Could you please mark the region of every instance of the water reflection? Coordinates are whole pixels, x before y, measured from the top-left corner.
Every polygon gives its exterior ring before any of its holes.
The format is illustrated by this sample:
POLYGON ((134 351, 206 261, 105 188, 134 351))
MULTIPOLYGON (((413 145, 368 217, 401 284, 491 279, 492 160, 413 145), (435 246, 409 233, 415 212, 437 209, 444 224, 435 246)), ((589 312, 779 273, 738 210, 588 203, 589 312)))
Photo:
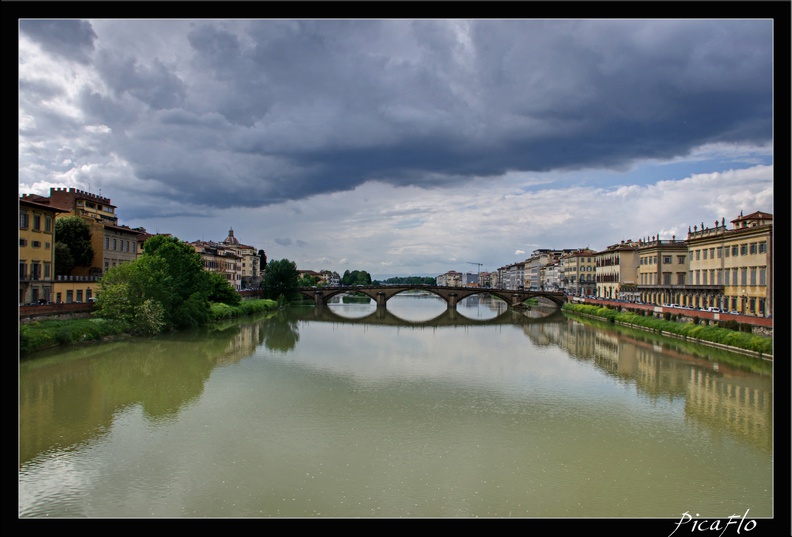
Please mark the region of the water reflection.
MULTIPOLYGON (((124 466, 114 435, 126 441, 133 471, 142 473, 152 450, 174 450, 166 459, 179 485, 218 477, 202 473, 223 468, 222 480, 230 477, 222 452, 240 462, 244 487, 280 479, 283 491, 302 488, 276 473, 280 466, 294 474, 305 465, 327 464, 325 470, 343 483, 353 479, 368 486, 371 473, 380 475, 377 481, 398 491, 397 479, 422 470, 432 474, 435 485, 453 475, 474 482, 479 469, 522 489, 492 490, 492 506, 479 511, 437 506, 427 514, 511 516, 505 505, 526 486, 515 466, 534 460, 524 472, 556 471, 552 482, 533 474, 528 482, 545 489, 525 499, 529 515, 619 516, 622 511, 603 511, 602 487, 637 487, 643 475, 626 475, 615 459, 628 441, 649 470, 685 473, 691 460, 704 480, 718 481, 739 456, 757 464, 756 453, 772 454, 772 369, 748 371, 729 353, 622 327, 578 321, 552 308, 506 309, 487 319, 474 319, 444 306, 440 314, 409 323, 386 308, 377 308, 360 318, 340 316, 338 307, 296 307, 246 321, 229 321, 206 329, 40 353, 20 362, 20 476, 29 514, 40 512, 31 489, 52 489, 44 469, 89 448, 124 466), (573 492, 584 477, 593 479, 589 510, 567 513, 544 503, 566 479, 573 492), (459 461, 440 459, 442 449, 456 451, 459 461), (346 472, 332 470, 332 459, 345 462, 346 472), (356 463, 369 473, 350 474, 349 463, 356 463), (613 483, 595 480, 607 467, 613 483), (388 461, 362 459, 387 451, 388 461), (714 437, 718 449, 700 443, 714 437), (388 442, 407 443, 402 450, 388 442), (454 437, 440 439, 440 430, 454 437), (245 437, 255 444, 244 448, 245 437), (583 454, 575 445, 588 446, 583 454)), ((258 511, 223 510, 211 502, 239 483, 203 491, 207 503, 195 515, 258 516, 258 511)), ((730 477, 733 488, 749 490, 743 479, 764 480, 770 465, 763 462, 730 477)), ((661 507, 666 517, 679 499, 671 492, 663 500, 646 499, 647 517, 661 507)), ((172 517, 168 502, 182 504, 169 486, 157 513, 172 517)), ((749 506, 758 517, 768 514, 767 501, 762 497, 749 506)), ((407 303, 401 314, 416 317, 430 308, 407 303)), ((290 512, 281 497, 269 499, 283 514, 290 512)), ((669 478, 655 486, 680 487, 683 480, 669 478)), ((360 514, 337 505, 339 516, 360 514)), ((114 514, 140 515, 130 506, 114 514)), ((351 309, 369 305, 343 302, 340 306, 351 309)), ((408 508, 381 515, 410 515, 408 508)), ((142 481, 159 482, 156 472, 142 481)), ((125 480, 119 467, 116 488, 125 480)), ((252 488, 245 493, 254 498, 261 491, 252 488)))

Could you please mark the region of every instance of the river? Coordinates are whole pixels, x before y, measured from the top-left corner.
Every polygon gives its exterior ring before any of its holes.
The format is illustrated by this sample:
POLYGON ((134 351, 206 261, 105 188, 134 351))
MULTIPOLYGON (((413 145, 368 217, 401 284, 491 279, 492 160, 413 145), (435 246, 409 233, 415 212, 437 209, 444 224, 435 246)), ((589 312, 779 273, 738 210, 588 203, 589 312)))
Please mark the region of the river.
POLYGON ((541 306, 518 312, 489 297, 470 297, 449 311, 442 299, 425 293, 392 297, 386 308, 348 298, 321 308, 300 305, 260 318, 229 321, 203 329, 39 352, 21 360, 19 371, 19 517, 107 518, 184 517, 434 517, 643 517, 678 518, 685 512, 712 518, 750 512, 751 518, 773 517, 773 367, 753 358, 572 316, 541 306))

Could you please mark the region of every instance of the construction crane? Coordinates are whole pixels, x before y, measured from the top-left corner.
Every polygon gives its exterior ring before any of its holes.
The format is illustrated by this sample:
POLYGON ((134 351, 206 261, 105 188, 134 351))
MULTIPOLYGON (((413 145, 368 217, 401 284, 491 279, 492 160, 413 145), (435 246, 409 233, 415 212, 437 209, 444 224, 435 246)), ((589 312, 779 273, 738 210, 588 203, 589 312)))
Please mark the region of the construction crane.
POLYGON ((466 262, 469 264, 477 265, 478 267, 478 279, 477 284, 480 288, 481 286, 481 281, 480 276, 481 268, 483 265, 482 263, 472 262, 466 262))

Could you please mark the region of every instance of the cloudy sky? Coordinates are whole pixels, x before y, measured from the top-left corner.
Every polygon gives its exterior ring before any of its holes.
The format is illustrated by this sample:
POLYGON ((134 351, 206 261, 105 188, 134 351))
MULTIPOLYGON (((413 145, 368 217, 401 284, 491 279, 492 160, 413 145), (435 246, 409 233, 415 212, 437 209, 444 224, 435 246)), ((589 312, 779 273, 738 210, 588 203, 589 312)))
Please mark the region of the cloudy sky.
POLYGON ((528 258, 534 249, 590 247, 597 250, 625 239, 685 237, 689 228, 759 210, 773 213, 773 20, 496 20, 492 19, 366 20, 25 20, 19 22, 19 192, 48 195, 50 187, 75 187, 110 198, 122 224, 174 235, 183 240, 224 240, 230 228, 241 242, 266 251, 268 259, 293 259, 301 270, 367 270, 374 278, 395 275, 437 275, 449 271, 487 271, 528 258))

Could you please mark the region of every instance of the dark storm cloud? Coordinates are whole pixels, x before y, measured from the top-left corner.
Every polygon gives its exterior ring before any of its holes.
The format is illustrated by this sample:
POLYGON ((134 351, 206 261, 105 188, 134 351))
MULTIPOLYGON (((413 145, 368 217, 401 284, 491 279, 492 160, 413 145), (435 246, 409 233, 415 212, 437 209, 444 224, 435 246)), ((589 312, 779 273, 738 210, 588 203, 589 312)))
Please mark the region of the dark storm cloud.
MULTIPOLYGON (((667 159, 683 156, 703 144, 719 142, 762 144, 771 140, 772 74, 771 22, 730 20, 500 21, 393 20, 377 21, 283 21, 193 21, 151 49, 148 53, 112 47, 110 39, 97 40, 96 69, 107 89, 84 91, 83 104, 94 121, 111 127, 116 151, 152 189, 177 191, 183 201, 202 206, 263 206, 322 193, 349 190, 370 180, 399 185, 438 187, 459 184, 467 178, 497 176, 509 171, 542 171, 597 167, 624 169, 639 159, 667 159)), ((75 21, 29 21, 22 29, 48 48, 60 43, 60 52, 84 62, 96 36, 88 23, 75 21)), ((148 27, 141 25, 139 39, 146 40, 148 27)))
POLYGON ((97 37, 89 22, 77 20, 20 20, 20 31, 39 43, 45 50, 57 56, 64 57, 83 64, 88 63, 97 37))

